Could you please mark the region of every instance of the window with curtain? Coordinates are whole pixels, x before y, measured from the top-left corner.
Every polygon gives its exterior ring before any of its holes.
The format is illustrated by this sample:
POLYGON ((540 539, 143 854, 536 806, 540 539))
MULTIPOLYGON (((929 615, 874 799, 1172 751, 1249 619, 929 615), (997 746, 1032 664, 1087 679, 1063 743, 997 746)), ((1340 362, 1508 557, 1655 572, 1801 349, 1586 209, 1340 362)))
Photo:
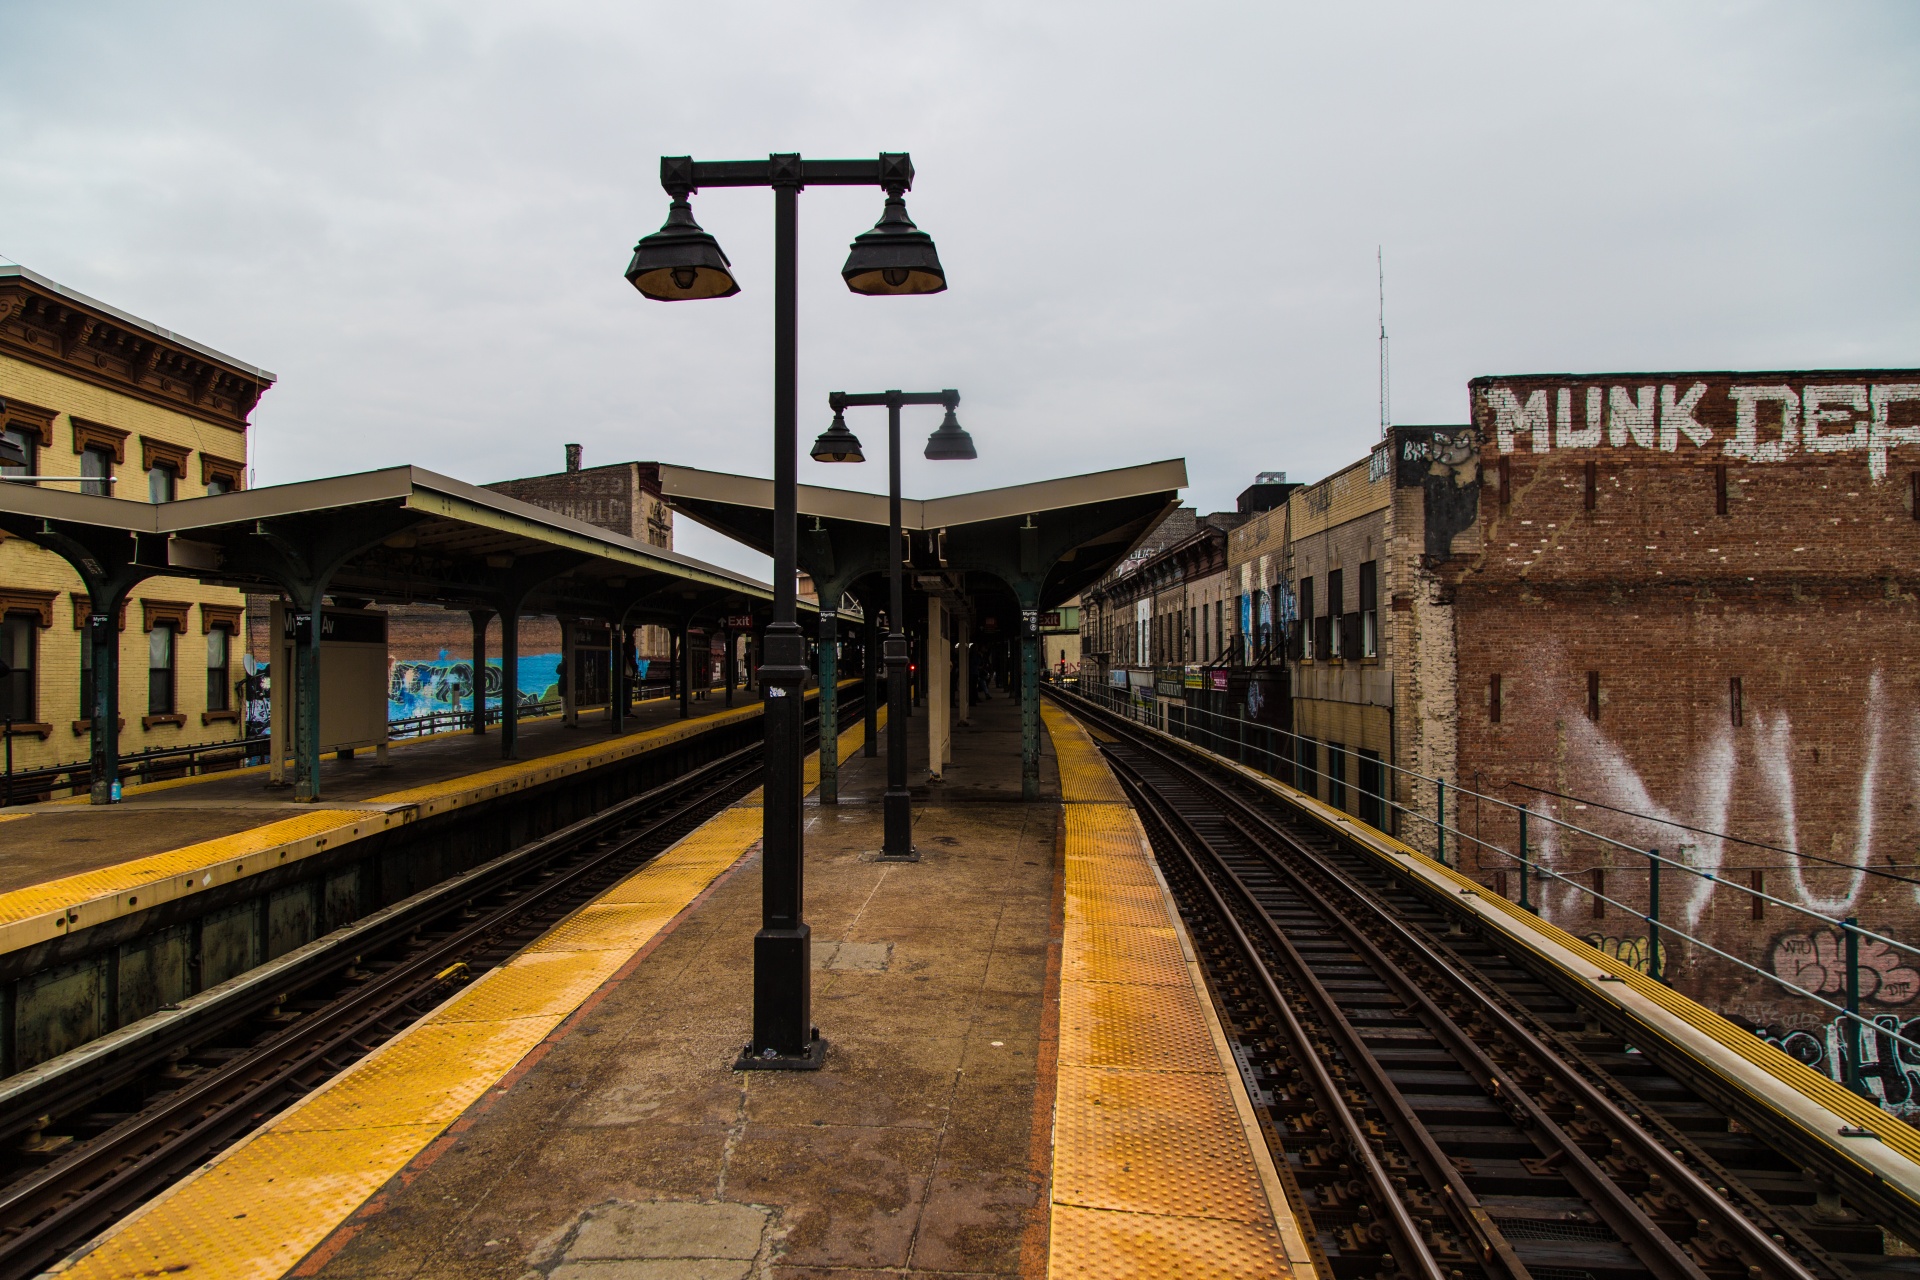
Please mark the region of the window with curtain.
POLYGON ((83 494, 95 496, 111 496, 111 481, 114 462, 112 452, 104 448, 89 446, 82 451, 80 458, 80 473, 83 478, 80 488, 83 494))
POLYGON ((174 629, 170 625, 160 624, 153 627, 149 633, 149 715, 165 715, 175 713, 175 698, 174 663, 176 640, 174 629))
POLYGON ((207 633, 206 694, 206 709, 211 712, 231 710, 232 689, 230 678, 230 634, 225 628, 215 627, 207 633))

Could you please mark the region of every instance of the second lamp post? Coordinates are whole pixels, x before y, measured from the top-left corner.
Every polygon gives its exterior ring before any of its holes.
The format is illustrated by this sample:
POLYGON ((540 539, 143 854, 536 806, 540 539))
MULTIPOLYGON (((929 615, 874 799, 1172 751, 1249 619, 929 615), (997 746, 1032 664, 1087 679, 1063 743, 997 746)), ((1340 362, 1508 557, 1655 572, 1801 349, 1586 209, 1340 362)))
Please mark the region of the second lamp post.
MULTIPOLYGON (((830 393, 829 402, 834 414, 830 428, 816 440, 810 454, 817 462, 856 463, 865 461, 859 442, 843 422, 846 407, 887 406, 889 413, 889 609, 884 651, 888 680, 888 776, 883 801, 883 845, 880 858, 887 861, 918 861, 911 837, 910 797, 907 781, 907 699, 909 695, 909 655, 905 628, 901 502, 900 409, 906 405, 945 405, 946 416, 928 441, 924 457, 934 461, 971 460, 977 456, 971 437, 957 422, 958 390, 949 389, 935 392, 830 393)), ((944 690, 929 690, 929 697, 944 696, 944 690)))

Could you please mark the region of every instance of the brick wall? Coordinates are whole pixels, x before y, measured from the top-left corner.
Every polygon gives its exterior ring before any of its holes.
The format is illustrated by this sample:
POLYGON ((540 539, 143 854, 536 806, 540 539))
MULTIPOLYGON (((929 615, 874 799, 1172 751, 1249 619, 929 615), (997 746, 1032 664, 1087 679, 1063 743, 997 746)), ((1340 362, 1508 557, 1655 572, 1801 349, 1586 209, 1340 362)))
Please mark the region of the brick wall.
MULTIPOLYGON (((1457 616, 1457 778, 1463 783, 1744 881, 1757 869, 1769 893, 1901 938, 1920 938, 1916 888, 1524 791, 1518 782, 1854 865, 1911 865, 1920 830, 1913 797, 1920 773, 1920 665, 1915 663, 1920 437, 1920 371, 1851 373, 1661 374, 1475 380, 1472 390, 1483 472, 1477 554, 1451 561, 1441 575, 1457 616), (1498 722, 1490 699, 1499 676, 1498 722)), ((1837 932, 1775 907, 1756 920, 1748 896, 1667 872, 1661 915, 1739 957, 1838 998, 1837 932)), ((1666 962, 1676 982, 1716 1007, 1785 1029, 1804 1025, 1824 1036, 1825 1013, 1694 949, 1675 945, 1666 962)), ((1600 867, 1611 895, 1644 906, 1646 861, 1534 823, 1531 843, 1541 863, 1590 877, 1600 867)), ((1548 917, 1643 962, 1647 928, 1615 911, 1593 920, 1590 899, 1556 887, 1543 896, 1548 917)), ((1920 1014, 1920 965, 1872 950, 1867 1008, 1903 1019, 1920 1014)), ((1459 819, 1511 848, 1517 833, 1513 816, 1469 803, 1459 819)), ((1468 860, 1492 884, 1496 861, 1468 860)))

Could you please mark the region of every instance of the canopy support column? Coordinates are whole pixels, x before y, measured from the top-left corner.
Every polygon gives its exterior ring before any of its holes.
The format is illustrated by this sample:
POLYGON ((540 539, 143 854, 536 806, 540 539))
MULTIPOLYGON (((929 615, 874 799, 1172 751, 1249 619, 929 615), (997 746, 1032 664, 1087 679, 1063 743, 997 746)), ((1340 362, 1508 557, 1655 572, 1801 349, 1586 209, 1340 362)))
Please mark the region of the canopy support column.
POLYGON ((493 614, 492 610, 476 609, 469 611, 473 629, 472 662, 472 734, 483 736, 486 732, 487 670, 486 653, 487 633, 493 614))

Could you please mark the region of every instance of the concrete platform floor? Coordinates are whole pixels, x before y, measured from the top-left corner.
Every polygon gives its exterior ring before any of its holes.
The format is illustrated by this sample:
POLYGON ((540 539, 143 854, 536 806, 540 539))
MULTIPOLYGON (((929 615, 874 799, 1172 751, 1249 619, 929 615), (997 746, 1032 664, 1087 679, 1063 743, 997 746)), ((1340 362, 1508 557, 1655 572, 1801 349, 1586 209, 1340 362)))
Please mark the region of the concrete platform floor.
MULTIPOLYGON (((232 834, 265 822, 313 810, 315 806, 293 802, 290 789, 268 789, 266 768, 262 766, 128 788, 120 805, 95 807, 81 797, 0 810, 0 894, 232 834)), ((483 736, 460 732, 397 742, 390 747, 388 768, 377 767, 373 750, 359 751, 352 760, 323 759, 321 771, 323 805, 328 808, 377 807, 379 796, 494 768, 502 763, 497 726, 483 736)), ((565 727, 558 716, 520 722, 515 759, 531 760, 611 739, 603 709, 582 712, 578 728, 565 727)), ((678 719, 677 700, 655 699, 637 704, 626 720, 626 734, 637 733, 678 719)), ((722 690, 690 705, 695 718, 727 710, 722 690)), ((752 705, 756 695, 736 690, 735 707, 752 705)))
MULTIPOLYGON (((831 1047, 819 1073, 732 1072, 751 1020, 751 938, 760 918, 758 852, 744 859, 636 965, 548 1039, 546 1056, 506 1079, 294 1273, 335 1278, 419 1276, 541 1280, 646 1280, 651 1277, 1009 1276, 1043 1267, 1055 1038, 1048 1011, 1057 965, 1056 801, 1019 803, 1018 706, 1003 699, 976 710, 973 730, 956 730, 957 763, 916 812, 917 865, 876 865, 885 753, 843 765, 844 804, 808 808, 808 916, 814 935, 813 1017, 831 1047)), ((1049 749, 1043 772, 1055 797, 1059 786, 1049 749)), ((908 721, 924 754, 925 719, 908 721)))

